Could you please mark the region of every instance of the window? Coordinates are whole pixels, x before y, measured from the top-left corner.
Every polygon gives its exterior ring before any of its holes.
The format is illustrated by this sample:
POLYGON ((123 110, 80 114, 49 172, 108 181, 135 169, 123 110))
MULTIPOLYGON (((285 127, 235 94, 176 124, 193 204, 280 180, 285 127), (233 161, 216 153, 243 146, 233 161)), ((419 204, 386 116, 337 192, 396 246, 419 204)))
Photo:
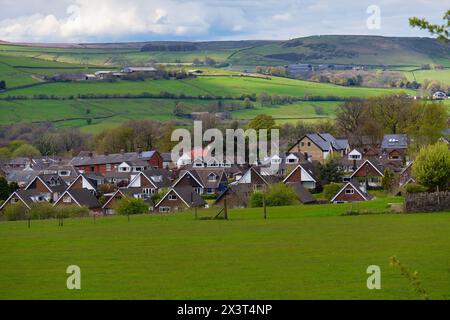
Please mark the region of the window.
POLYGON ((168 198, 172 201, 177 200, 177 196, 174 194, 169 194, 168 198))
POLYGON ((307 145, 309 148, 311 146, 311 142, 308 142, 307 145))
POLYGON ((217 179, 217 175, 214 173, 210 173, 208 176, 208 181, 215 182, 217 179))
POLYGON ((160 207, 159 210, 159 212, 165 213, 170 212, 170 207, 160 207))
POLYGON ((351 195, 354 194, 354 190, 352 189, 346 189, 345 192, 345 194, 351 195))
POLYGON ((301 146, 304 147, 305 143, 303 142, 301 142, 301 146))
POLYGON ((361 159, 361 155, 355 154, 351 155, 350 154, 350 159, 353 160, 357 160, 361 159))
POLYGON ((68 195, 67 195, 63 197, 63 202, 66 203, 71 203, 72 201, 71 197, 68 195))
POLYGON ((19 201, 19 199, 17 198, 13 198, 15 197, 11 198, 11 203, 14 204, 18 203, 19 201))
POLYGON ((155 182, 162 182, 162 176, 152 176, 151 179, 155 182))
POLYGON ((59 173, 60 176, 70 176, 70 171, 66 170, 60 170, 59 173))
POLYGON ((203 192, 202 188, 198 187, 195 187, 194 190, 197 194, 202 194, 203 192))
POLYGON ((147 195, 151 195, 155 193, 155 189, 153 188, 143 188, 143 193, 147 195))
POLYGON ((111 171, 111 164, 106 164, 106 171, 109 171, 107 172, 111 171))
POLYGON ((214 194, 215 193, 213 188, 208 188, 207 191, 208 194, 214 194))

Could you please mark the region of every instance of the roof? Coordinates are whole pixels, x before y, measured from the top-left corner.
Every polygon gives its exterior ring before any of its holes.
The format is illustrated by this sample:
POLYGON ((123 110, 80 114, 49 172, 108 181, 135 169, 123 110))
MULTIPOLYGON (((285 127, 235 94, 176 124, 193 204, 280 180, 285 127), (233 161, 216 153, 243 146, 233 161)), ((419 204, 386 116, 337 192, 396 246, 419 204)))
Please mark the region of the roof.
POLYGON ((14 171, 10 171, 5 178, 9 181, 23 182, 28 183, 34 179, 38 174, 38 172, 33 170, 25 170, 27 171, 21 170, 12 170, 14 171))
POLYGON ((163 188, 170 187, 172 183, 171 179, 171 174, 169 171, 162 169, 158 169, 152 168, 154 169, 150 169, 142 171, 142 172, 147 178, 151 179, 154 185, 158 188, 163 188))
POLYGON ((156 205, 155 207, 158 207, 167 196, 172 192, 176 193, 186 205, 186 206, 191 207, 200 207, 205 205, 206 203, 204 199, 199 195, 196 193, 192 187, 187 186, 185 187, 181 187, 171 188, 156 205))
POLYGON ((161 157, 162 157, 164 162, 172 162, 172 157, 171 153, 161 153, 161 157))
POLYGON ((319 147, 322 151, 330 151, 330 146, 335 150, 345 150, 348 144, 348 140, 346 139, 338 139, 334 138, 331 134, 327 133, 314 133, 312 134, 308 134, 301 139, 296 142, 298 143, 306 137, 319 147))
POLYGON ((28 190, 21 190, 19 189, 12 193, 4 203, 0 206, 0 211, 5 206, 14 195, 17 195, 25 204, 28 208, 34 203, 35 203, 32 199, 32 197, 34 197, 42 195, 42 193, 34 189, 28 190))
MULTIPOLYGON (((224 168, 195 168, 188 171, 196 178, 196 179, 200 181, 205 188, 217 188, 222 180, 224 176, 226 176, 224 168), (212 173, 215 174, 217 177, 215 181, 212 181, 208 180, 208 176, 212 173)), ((180 172, 180 174, 184 175, 184 172, 180 172)))
POLYGON ((55 174, 39 174, 29 183, 25 189, 29 189, 30 185, 34 182, 34 180, 38 179, 44 183, 49 190, 49 191, 54 192, 62 192, 66 190, 68 186, 64 180, 59 176, 55 174), (51 181, 56 181, 59 183, 55 185, 51 185, 51 181))
POLYGON ((144 160, 148 160, 152 158, 157 151, 153 150, 151 151, 145 151, 140 153, 136 152, 125 153, 121 153, 102 155, 98 155, 88 156, 85 152, 81 153, 76 157, 72 158, 71 164, 75 166, 91 165, 100 164, 119 164, 123 162, 131 161, 144 160))
POLYGON ((381 146, 382 149, 406 149, 408 145, 407 136, 406 134, 388 134, 384 135, 383 140, 381 146))
POLYGON ((290 186, 296 193, 300 202, 304 204, 308 204, 317 202, 316 200, 310 192, 300 183, 287 183, 286 185, 290 186))
POLYGON ((351 187, 355 190, 366 200, 371 200, 372 198, 372 196, 362 190, 361 189, 357 181, 348 181, 344 186, 331 200, 332 203, 345 189, 346 189, 350 186, 351 187))
POLYGON ((65 191, 55 203, 55 205, 66 195, 70 195, 71 197, 78 205, 88 207, 86 208, 93 209, 98 208, 102 207, 102 206, 96 197, 89 190, 85 189, 72 189, 74 190, 69 190, 65 191))

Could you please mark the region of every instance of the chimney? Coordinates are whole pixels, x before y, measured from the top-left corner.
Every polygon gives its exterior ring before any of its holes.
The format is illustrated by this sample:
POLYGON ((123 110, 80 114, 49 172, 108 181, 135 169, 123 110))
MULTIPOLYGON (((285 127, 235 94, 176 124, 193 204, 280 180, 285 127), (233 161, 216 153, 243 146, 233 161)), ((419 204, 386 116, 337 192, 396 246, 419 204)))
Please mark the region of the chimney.
POLYGON ((121 149, 120 152, 122 155, 126 152, 125 151, 124 149, 121 149))
POLYGON ((137 148, 138 158, 141 158, 142 157, 142 153, 143 151, 141 146, 138 146, 137 148))
POLYGON ((88 155, 91 159, 93 156, 93 152, 90 151, 88 154, 88 155))

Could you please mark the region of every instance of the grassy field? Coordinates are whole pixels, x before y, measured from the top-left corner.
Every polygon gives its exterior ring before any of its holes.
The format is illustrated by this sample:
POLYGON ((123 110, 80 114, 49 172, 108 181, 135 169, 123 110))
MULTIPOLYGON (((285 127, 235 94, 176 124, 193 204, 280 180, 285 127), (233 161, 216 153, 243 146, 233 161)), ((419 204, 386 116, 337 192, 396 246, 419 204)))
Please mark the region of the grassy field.
MULTIPOLYGON (((432 299, 450 299, 450 244, 447 239, 450 229, 449 214, 388 214, 344 217, 340 216, 350 205, 334 205, 268 208, 268 220, 263 221, 260 209, 230 210, 231 221, 215 220, 194 220, 191 212, 167 215, 135 216, 128 222, 126 217, 98 218, 95 225, 91 218, 66 220, 63 228, 58 226, 55 220, 32 222, 31 229, 27 229, 26 222, 0 222, 0 262, 2 266, 0 273, 0 299, 274 299, 417 299, 407 280, 400 275, 399 271, 389 266, 389 257, 394 255, 413 270, 419 270, 422 284, 432 299), (70 291, 65 288, 67 266, 74 264, 81 267, 82 291, 70 291), (370 290, 366 289, 367 267, 374 264, 381 267, 382 290, 370 290)), ((376 211, 385 209, 387 202, 398 202, 399 198, 386 198, 359 205, 376 211)))
POLYGON ((414 80, 420 83, 421 83, 426 79, 431 80, 435 80, 439 81, 443 84, 446 85, 450 85, 450 69, 446 69, 442 70, 423 70, 407 72, 404 73, 406 76, 408 80, 412 81, 414 80))

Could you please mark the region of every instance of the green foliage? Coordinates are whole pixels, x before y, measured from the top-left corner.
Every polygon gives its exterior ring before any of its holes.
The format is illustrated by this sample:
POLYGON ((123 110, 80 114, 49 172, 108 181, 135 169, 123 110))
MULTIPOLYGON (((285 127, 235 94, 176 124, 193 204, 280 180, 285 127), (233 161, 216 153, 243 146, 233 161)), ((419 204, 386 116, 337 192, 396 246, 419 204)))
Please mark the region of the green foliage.
POLYGON ((405 190, 408 193, 420 193, 427 192, 428 190, 428 188, 419 184, 415 183, 410 183, 406 185, 405 190))
POLYGON ((263 200, 264 194, 262 193, 264 192, 256 191, 252 193, 249 200, 249 207, 255 208, 256 207, 262 207, 263 205, 263 200))
POLYGON ((37 203, 32 205, 30 210, 29 215, 32 219, 48 219, 55 218, 57 215, 57 208, 53 207, 53 205, 49 203, 45 202, 41 203, 37 203))
POLYGON ((393 187, 394 187, 395 179, 394 173, 388 168, 385 168, 383 175, 384 173, 384 175, 382 179, 382 186, 385 191, 392 191, 393 187))
POLYGON ((38 149, 31 145, 27 144, 23 144, 12 152, 12 156, 13 158, 20 157, 31 157, 40 156, 41 154, 38 149))
POLYGON ((85 217, 89 216, 90 212, 90 210, 86 207, 80 207, 76 205, 63 205, 61 206, 55 207, 56 211, 56 217, 73 218, 78 218, 85 217))
POLYGON ((450 180, 450 151, 446 143, 441 142, 436 144, 423 147, 419 152, 415 160, 412 168, 414 177, 415 177, 417 182, 430 189, 436 189, 438 186, 440 190, 445 190, 447 187, 450 180))
POLYGON ((11 190, 9 185, 6 179, 5 178, 0 176, 0 200, 6 200, 9 196, 11 194, 11 190))
POLYGON ((325 184, 327 184, 331 182, 338 182, 342 181, 342 173, 339 169, 338 167, 339 165, 334 159, 330 159, 330 160, 323 164, 319 164, 318 169, 318 176, 321 181, 325 184))
POLYGON ((448 10, 443 17, 444 23, 443 25, 433 24, 429 22, 424 18, 420 19, 416 17, 409 18, 409 22, 412 27, 417 27, 423 30, 427 30, 433 35, 437 35, 437 38, 445 43, 449 43, 450 33, 450 10, 448 10))
POLYGON ((279 184, 271 185, 265 192, 259 191, 253 192, 250 197, 249 204, 250 207, 263 207, 263 199, 265 195, 266 206, 270 207, 283 206, 288 206, 298 204, 298 199, 297 195, 293 189, 287 185, 282 183, 277 183, 279 184))
POLYGON ((23 220, 27 218, 28 214, 27 215, 28 210, 25 205, 24 206, 22 203, 7 205, 3 208, 3 216, 5 220, 10 221, 14 221, 23 220))
POLYGON ((343 188, 343 184, 339 183, 332 183, 325 185, 323 189, 323 195, 326 200, 331 201, 332 198, 343 188))
POLYGON ((272 129, 277 128, 274 118, 270 116, 264 114, 260 114, 253 119, 248 123, 248 128, 258 131, 262 129, 266 129, 268 130, 272 129))
POLYGON ((115 205, 115 212, 116 212, 121 215, 129 215, 144 214, 148 212, 148 206, 142 199, 138 199, 133 197, 127 197, 129 198, 124 198, 118 201, 115 205))

